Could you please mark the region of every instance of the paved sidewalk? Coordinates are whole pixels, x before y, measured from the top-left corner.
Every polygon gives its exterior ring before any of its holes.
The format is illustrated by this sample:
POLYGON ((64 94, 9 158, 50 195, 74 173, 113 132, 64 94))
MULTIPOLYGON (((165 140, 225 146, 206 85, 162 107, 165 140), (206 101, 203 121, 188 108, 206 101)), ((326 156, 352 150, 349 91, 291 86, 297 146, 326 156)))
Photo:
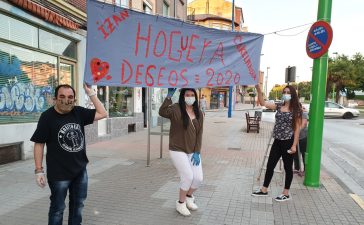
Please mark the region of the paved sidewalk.
MULTIPOLYGON (((324 171, 321 172, 321 187, 316 189, 304 187, 302 177, 295 176, 291 189, 292 201, 278 203, 273 200, 282 190, 282 173, 276 173, 273 178, 268 197, 252 197, 250 193, 261 185, 257 180, 257 175, 272 128, 273 123, 263 122, 260 133, 247 133, 243 112, 235 111, 231 119, 226 118, 226 112, 207 112, 204 133, 202 160, 204 172, 204 184, 196 193, 196 201, 200 208, 189 217, 183 217, 175 211, 174 205, 178 195, 178 177, 169 157, 167 148, 168 138, 164 138, 163 158, 159 160, 159 136, 152 136, 151 166, 146 168, 147 142, 147 132, 143 131, 107 141, 96 143, 88 146, 89 163, 89 190, 84 211, 84 224, 89 225, 171 225, 194 224, 218 225, 229 224, 363 224, 364 212, 338 183, 324 171)), ((49 188, 41 189, 36 186, 33 173, 33 160, 29 160, 0 166, 0 225, 46 224, 49 201, 49 188)), ((67 208, 64 217, 68 217, 67 208)))

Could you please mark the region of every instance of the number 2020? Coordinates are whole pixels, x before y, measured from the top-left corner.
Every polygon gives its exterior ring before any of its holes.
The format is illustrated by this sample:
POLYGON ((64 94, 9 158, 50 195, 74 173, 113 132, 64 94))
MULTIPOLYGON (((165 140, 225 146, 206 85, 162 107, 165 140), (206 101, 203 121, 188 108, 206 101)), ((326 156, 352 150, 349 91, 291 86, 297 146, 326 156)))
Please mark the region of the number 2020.
POLYGON ((207 86, 214 86, 214 82, 216 85, 231 86, 231 82, 233 78, 234 85, 239 84, 240 78, 240 74, 236 72, 234 76, 231 70, 227 70, 224 75, 221 73, 219 73, 216 75, 214 70, 212 68, 208 68, 206 71, 206 74, 209 78, 207 84, 207 86))

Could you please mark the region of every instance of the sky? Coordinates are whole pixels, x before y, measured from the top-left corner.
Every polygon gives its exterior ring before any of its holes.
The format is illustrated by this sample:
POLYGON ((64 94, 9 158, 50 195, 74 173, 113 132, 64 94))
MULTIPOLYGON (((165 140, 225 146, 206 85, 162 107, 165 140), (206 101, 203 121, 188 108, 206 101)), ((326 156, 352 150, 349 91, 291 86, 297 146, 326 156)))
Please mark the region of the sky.
MULTIPOLYGON (((317 20, 318 0, 235 0, 235 5, 243 8, 244 22, 244 26, 248 26, 248 31, 254 33, 267 34, 264 38, 260 68, 266 75, 268 66, 268 91, 276 84, 283 84, 285 81, 285 68, 289 66, 296 66, 296 81, 300 82, 312 80, 312 72, 313 60, 306 55, 306 40, 308 32, 312 24, 317 20), (305 26, 280 32, 276 34, 268 34, 273 32, 306 24, 311 24, 305 26)), ((364 22, 364 0, 332 0, 331 25, 333 29, 333 40, 329 52, 329 57, 336 57, 333 53, 344 54, 350 57, 358 52, 364 55, 364 31, 362 23, 364 22)))

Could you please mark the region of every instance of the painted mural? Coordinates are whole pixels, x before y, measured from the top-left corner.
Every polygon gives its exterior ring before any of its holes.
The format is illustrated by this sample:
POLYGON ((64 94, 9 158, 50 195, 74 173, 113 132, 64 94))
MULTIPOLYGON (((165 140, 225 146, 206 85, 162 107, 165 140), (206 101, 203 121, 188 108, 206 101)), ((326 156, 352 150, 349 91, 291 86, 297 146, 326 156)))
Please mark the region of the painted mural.
POLYGON ((14 78, 9 79, 7 84, 0 86, 0 115, 9 115, 27 113, 41 112, 48 108, 49 102, 52 98, 53 89, 51 86, 39 87, 36 86, 31 83, 23 83, 18 81, 16 77, 12 77, 14 78))

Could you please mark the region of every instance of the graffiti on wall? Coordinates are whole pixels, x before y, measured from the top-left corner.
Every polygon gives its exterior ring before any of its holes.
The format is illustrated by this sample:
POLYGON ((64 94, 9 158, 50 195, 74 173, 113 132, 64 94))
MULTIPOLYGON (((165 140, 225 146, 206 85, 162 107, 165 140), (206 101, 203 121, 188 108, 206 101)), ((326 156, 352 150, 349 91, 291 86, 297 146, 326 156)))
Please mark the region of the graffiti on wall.
POLYGON ((0 114, 17 113, 25 113, 40 112, 44 111, 47 107, 52 96, 53 91, 52 87, 48 86, 44 87, 37 87, 30 83, 26 83, 18 82, 16 77, 7 84, 0 86, 0 114))

